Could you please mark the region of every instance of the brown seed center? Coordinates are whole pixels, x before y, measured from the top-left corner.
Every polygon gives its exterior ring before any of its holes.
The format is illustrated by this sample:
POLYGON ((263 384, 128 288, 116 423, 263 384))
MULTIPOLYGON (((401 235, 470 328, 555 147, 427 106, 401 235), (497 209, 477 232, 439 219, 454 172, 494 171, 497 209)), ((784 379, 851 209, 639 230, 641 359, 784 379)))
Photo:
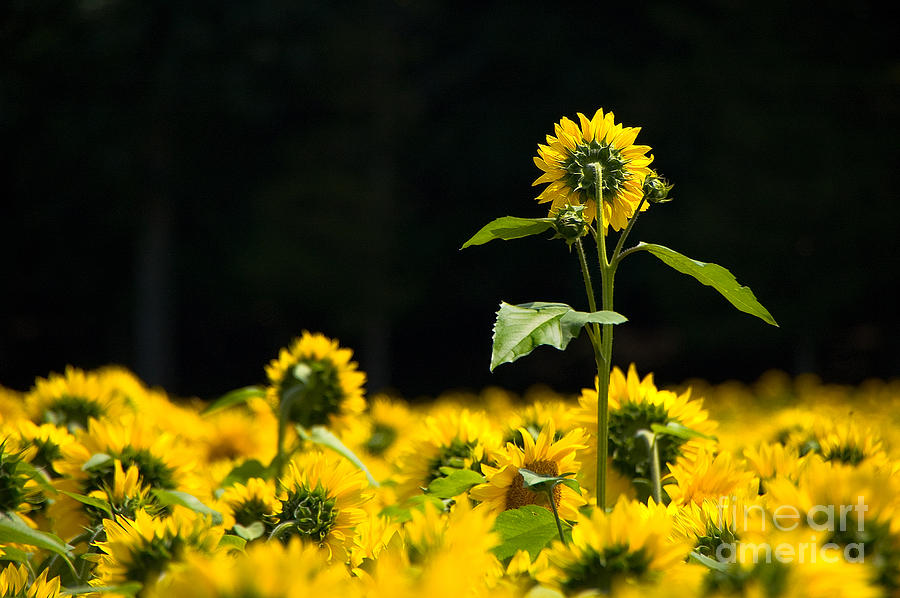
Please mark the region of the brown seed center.
MULTIPOLYGON (((534 492, 523 487, 523 476, 517 473, 515 478, 510 485, 506 495, 506 510, 513 509, 532 504, 549 507, 545 492, 534 492)), ((543 475, 557 476, 559 472, 557 462, 546 460, 540 460, 524 464, 524 468, 543 475)), ((561 487, 557 485, 552 492, 555 505, 559 507, 561 496, 561 487)))

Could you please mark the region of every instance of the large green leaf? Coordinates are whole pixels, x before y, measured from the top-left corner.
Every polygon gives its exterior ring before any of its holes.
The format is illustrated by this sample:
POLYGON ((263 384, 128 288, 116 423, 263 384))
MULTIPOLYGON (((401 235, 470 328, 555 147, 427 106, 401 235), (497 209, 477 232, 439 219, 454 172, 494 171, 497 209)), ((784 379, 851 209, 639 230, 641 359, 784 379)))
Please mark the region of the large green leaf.
POLYGON ((265 389, 258 386, 248 386, 246 387, 234 390, 227 393, 213 402, 203 411, 203 415, 208 415, 217 412, 235 405, 244 403, 253 398, 261 397, 265 397, 265 389))
POLYGON ((340 439, 326 428, 322 426, 314 426, 308 431, 301 426, 297 426, 296 428, 299 435, 304 439, 331 449, 346 458, 364 472, 370 484, 374 487, 381 486, 368 469, 355 453, 343 444, 340 439))
POLYGON ((506 510, 498 515, 495 521, 494 529, 501 536, 501 543, 492 549, 496 557, 502 560, 513 556, 519 550, 526 550, 533 561, 541 550, 559 535, 554 517, 549 509, 535 505, 527 505, 516 509, 506 510))
POLYGON ((506 216, 494 220, 483 227, 460 248, 463 249, 475 245, 480 245, 496 239, 509 240, 520 238, 542 233, 552 227, 554 220, 550 218, 523 218, 506 216))
POLYGON ((24 544, 44 549, 60 555, 71 566, 71 547, 56 536, 31 528, 15 513, 0 513, 0 544, 24 544))
POLYGON ((581 329, 588 323, 617 324, 627 321, 625 317, 613 311, 580 312, 563 303, 534 302, 517 305, 511 305, 501 301, 494 328, 491 371, 499 365, 512 362, 530 353, 539 345, 548 345, 561 350, 565 349, 569 342, 580 334, 581 329))
POLYGON ((449 475, 434 479, 428 486, 426 492, 439 498, 453 498, 468 491, 472 487, 485 481, 485 478, 480 474, 474 471, 467 469, 454 469, 449 475))
POLYGON ((765 307, 760 304, 750 288, 739 284, 734 276, 725 268, 716 264, 707 263, 692 259, 664 246, 640 242, 635 248, 649 252, 674 269, 682 273, 692 276, 704 285, 712 287, 725 297, 734 306, 741 311, 757 317, 770 324, 777 327, 777 323, 765 307))
POLYGON ((210 515, 213 525, 220 525, 223 519, 222 514, 216 511, 204 504, 198 499, 191 494, 181 491, 173 490, 153 489, 152 492, 160 503, 165 506, 172 506, 177 505, 182 506, 201 514, 210 515))

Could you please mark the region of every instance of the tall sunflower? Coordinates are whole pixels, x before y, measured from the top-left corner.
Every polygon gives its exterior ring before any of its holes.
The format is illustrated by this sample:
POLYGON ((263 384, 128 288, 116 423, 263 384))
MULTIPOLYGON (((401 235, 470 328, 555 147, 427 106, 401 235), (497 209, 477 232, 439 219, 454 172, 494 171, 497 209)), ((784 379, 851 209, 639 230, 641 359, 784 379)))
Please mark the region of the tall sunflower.
POLYGON ((266 393, 268 401, 276 411, 281 402, 303 387, 302 399, 295 402, 289 411, 289 420, 305 427, 316 425, 341 426, 345 418, 359 415, 365 411, 366 403, 362 393, 366 377, 364 373, 357 370, 356 362, 351 361, 352 351, 346 348, 340 348, 338 342, 318 333, 314 334, 304 331, 301 337, 294 340, 289 347, 281 349, 277 359, 272 360, 265 369, 269 382, 266 393))
MULTIPOLYGON (((547 144, 538 144, 538 156, 534 158, 535 165, 544 172, 533 184, 550 183, 536 198, 542 203, 551 202, 550 214, 554 214, 567 205, 585 205, 584 218, 591 223, 597 215, 597 195, 598 185, 601 193, 604 224, 618 231, 624 228, 637 209, 643 197, 643 181, 650 173, 649 165, 653 159, 645 155, 651 148, 645 145, 634 145, 635 139, 641 128, 623 126, 615 123, 613 113, 598 109, 591 119, 578 112, 579 125, 566 116, 554 126, 554 134, 546 137, 547 144)), ((649 206, 645 202, 642 211, 649 206)))
MULTIPOLYGON (((546 494, 534 492, 523 487, 523 479, 518 468, 525 468, 540 474, 554 476, 578 471, 579 464, 575 457, 577 450, 585 448, 583 430, 577 428, 555 442, 555 427, 551 421, 540 431, 536 442, 525 428, 520 429, 520 436, 525 444, 523 449, 512 443, 507 443, 506 450, 495 454, 498 464, 497 468, 482 464, 482 471, 488 481, 471 489, 470 497, 481 502, 480 507, 497 513, 531 504, 548 506, 546 494)), ((587 502, 569 486, 559 485, 553 489, 553 499, 560 516, 565 519, 574 520, 578 517, 578 508, 587 502)))
POLYGON ((17 567, 13 562, 0 572, 0 598, 58 598, 60 594, 60 580, 58 576, 47 581, 48 570, 44 570, 36 579, 29 583, 29 571, 25 564, 21 564, 17 567))

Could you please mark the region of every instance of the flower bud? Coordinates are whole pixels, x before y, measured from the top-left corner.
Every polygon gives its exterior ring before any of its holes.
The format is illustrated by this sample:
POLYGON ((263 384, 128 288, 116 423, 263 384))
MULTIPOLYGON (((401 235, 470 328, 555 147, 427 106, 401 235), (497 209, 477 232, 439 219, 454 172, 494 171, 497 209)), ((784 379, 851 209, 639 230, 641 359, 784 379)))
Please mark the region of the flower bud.
POLYGON ((651 172, 645 179, 643 185, 643 192, 646 199, 652 203, 663 203, 673 200, 668 195, 673 186, 662 176, 651 170, 651 172))
POLYGON ((581 205, 576 206, 566 205, 564 208, 560 209, 556 216, 553 226, 556 232, 555 238, 564 238, 569 246, 586 233, 586 222, 584 218, 583 213, 585 206, 581 205))

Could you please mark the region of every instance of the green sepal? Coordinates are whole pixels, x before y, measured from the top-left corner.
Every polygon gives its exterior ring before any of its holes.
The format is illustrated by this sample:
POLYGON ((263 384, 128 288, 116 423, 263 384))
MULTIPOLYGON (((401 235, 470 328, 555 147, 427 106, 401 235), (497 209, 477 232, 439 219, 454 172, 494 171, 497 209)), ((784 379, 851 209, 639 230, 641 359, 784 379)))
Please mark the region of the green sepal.
POLYGON ((634 249, 647 251, 675 270, 693 277, 704 285, 713 287, 717 291, 736 308, 741 311, 757 317, 769 324, 778 327, 777 323, 765 307, 760 304, 750 288, 739 284, 734 276, 725 268, 716 264, 703 262, 689 258, 671 249, 660 245, 640 242, 634 249))
POLYGON ((450 499, 465 493, 472 487, 485 482, 485 477, 474 471, 466 469, 445 468, 441 467, 442 472, 446 469, 452 469, 448 476, 435 478, 428 486, 426 492, 439 498, 450 499))
POLYGON ((212 509, 190 494, 185 492, 174 490, 152 489, 151 491, 162 506, 182 506, 201 514, 210 515, 213 525, 219 525, 223 522, 222 514, 212 509))
POLYGON ((496 239, 505 240, 510 240, 539 234, 553 227, 554 219, 548 218, 525 218, 506 216, 494 220, 483 227, 473 236, 462 245, 461 249, 476 245, 481 245, 496 239))
POLYGON ((528 552, 533 562, 541 550, 549 544, 553 539, 558 537, 558 530, 554 516, 549 509, 536 505, 526 505, 515 509, 507 510, 499 514, 495 520, 494 529, 501 537, 501 543, 491 550, 498 559, 503 560, 513 556, 520 550, 524 550, 528 552))
POLYGON ((493 344, 490 371, 504 363, 510 363, 530 353, 539 345, 548 345, 563 351, 572 339, 576 338, 587 323, 610 324, 619 324, 628 320, 623 316, 613 311, 579 312, 564 303, 532 302, 516 305, 501 302, 494 326, 493 344))
POLYGON ((202 415, 208 415, 223 410, 232 406, 245 403, 251 399, 265 396, 265 389, 258 386, 249 386, 231 391, 217 399, 202 411, 202 415))

